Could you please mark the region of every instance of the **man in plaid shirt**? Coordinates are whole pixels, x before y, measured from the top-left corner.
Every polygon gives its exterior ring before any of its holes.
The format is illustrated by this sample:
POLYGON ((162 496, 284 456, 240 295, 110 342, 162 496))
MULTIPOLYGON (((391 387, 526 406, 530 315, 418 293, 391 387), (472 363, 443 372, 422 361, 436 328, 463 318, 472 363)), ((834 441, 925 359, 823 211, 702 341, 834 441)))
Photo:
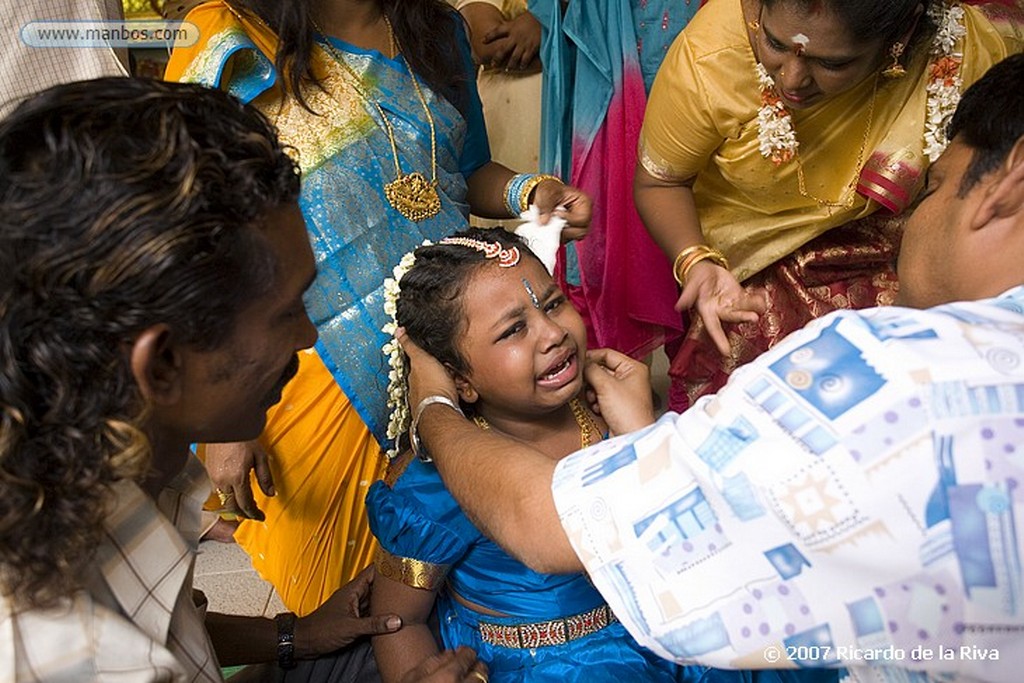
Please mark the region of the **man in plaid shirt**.
MULTIPOLYGON (((297 367, 297 352, 317 341, 302 298, 317 272, 298 204, 299 173, 263 116, 223 93, 189 85, 109 78, 57 86, 23 103, 0 126, 0 681, 221 681, 220 665, 276 661, 290 680, 360 680, 376 674, 365 636, 399 629, 396 615, 364 616, 372 574, 363 574, 308 616, 280 615, 277 620, 208 614, 193 594, 192 574, 201 506, 209 492, 209 482, 189 443, 253 439, 297 367)), ((416 674, 425 680, 479 680, 485 670, 468 650, 427 661, 416 674)))

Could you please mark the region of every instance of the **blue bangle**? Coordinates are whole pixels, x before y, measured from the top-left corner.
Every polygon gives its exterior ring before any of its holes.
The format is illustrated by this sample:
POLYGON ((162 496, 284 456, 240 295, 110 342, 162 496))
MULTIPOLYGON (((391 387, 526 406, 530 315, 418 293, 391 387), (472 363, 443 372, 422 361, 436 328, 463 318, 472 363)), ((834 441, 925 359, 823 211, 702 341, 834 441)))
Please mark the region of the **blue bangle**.
POLYGON ((521 197, 523 188, 538 174, 526 173, 521 173, 513 176, 505 185, 504 198, 505 207, 511 217, 519 217, 521 211, 521 197))

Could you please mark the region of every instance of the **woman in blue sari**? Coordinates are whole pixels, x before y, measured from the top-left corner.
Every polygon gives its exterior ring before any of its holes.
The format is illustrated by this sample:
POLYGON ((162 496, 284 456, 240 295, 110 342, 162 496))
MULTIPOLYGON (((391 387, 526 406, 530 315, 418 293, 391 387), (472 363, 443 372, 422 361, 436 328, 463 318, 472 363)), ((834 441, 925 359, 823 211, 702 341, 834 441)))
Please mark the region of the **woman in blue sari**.
POLYGON ((299 374, 286 388, 281 402, 268 413, 268 426, 258 442, 205 447, 205 458, 223 506, 247 516, 234 535, 261 575, 273 584, 290 610, 306 615, 371 561, 373 549, 363 502, 367 488, 381 474, 381 445, 387 443, 387 369, 379 362, 384 322, 381 283, 399 257, 425 240, 435 240, 465 224, 469 210, 480 216, 507 217, 533 203, 547 213, 562 205, 579 236, 590 219, 588 197, 550 177, 519 175, 491 161, 468 44, 459 14, 440 0, 235 0, 217 0, 195 7, 185 19, 198 27, 200 38, 195 44, 175 46, 165 77, 225 89, 258 106, 275 124, 284 143, 292 147, 302 173, 300 202, 318 264, 318 278, 307 293, 306 304, 319 331, 319 343, 301 358, 299 374), (255 469, 260 491, 250 486, 249 469, 255 469))

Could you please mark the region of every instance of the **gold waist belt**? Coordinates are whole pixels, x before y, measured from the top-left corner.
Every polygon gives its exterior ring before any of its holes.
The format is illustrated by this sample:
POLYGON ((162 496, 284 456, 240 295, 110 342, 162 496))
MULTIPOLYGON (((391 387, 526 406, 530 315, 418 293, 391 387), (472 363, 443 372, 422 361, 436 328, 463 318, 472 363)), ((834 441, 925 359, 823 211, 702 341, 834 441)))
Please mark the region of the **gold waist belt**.
POLYGON ((511 625, 496 624, 480 622, 479 628, 483 641, 491 645, 508 648, 523 649, 560 645, 593 634, 618 620, 607 605, 602 605, 587 612, 555 620, 511 625))

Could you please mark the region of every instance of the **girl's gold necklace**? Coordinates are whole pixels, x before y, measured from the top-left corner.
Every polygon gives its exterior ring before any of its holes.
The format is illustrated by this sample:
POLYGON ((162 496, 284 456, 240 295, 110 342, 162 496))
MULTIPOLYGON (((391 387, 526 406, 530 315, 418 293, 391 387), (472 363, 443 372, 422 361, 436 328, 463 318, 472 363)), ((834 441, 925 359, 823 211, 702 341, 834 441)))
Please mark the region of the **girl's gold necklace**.
POLYGON ((385 195, 391 206, 408 219, 415 222, 436 216, 440 210, 440 199, 437 189, 436 138, 435 123, 417 78, 404 54, 399 51, 391 24, 388 18, 384 15, 393 59, 398 52, 409 73, 414 87, 430 128, 432 180, 428 181, 419 171, 408 174, 403 173, 400 165, 396 139, 392 125, 380 104, 363 89, 362 80, 347 62, 339 49, 334 46, 327 35, 314 21, 313 26, 324 39, 317 42, 347 74, 350 85, 361 98, 376 109, 390 143, 397 178, 384 186, 385 195))
MULTIPOLYGON (((581 438, 581 448, 585 448, 591 445, 593 441, 593 435, 598 429, 594 419, 578 399, 573 399, 568 403, 571 409, 575 420, 580 430, 581 438)), ((490 429, 490 424, 484 417, 477 415, 473 417, 475 424, 480 428, 486 430, 490 429)))

